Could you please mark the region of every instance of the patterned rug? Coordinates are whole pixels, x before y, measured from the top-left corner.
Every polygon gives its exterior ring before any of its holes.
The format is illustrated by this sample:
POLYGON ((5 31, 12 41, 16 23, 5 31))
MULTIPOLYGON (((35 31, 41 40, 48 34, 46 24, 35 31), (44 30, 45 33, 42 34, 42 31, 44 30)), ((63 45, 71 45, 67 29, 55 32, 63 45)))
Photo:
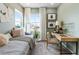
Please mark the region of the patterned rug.
POLYGON ((60 51, 59 53, 59 47, 57 47, 57 44, 49 44, 47 48, 46 45, 46 43, 44 42, 40 42, 36 43, 36 45, 32 52, 32 55, 59 55, 60 51))

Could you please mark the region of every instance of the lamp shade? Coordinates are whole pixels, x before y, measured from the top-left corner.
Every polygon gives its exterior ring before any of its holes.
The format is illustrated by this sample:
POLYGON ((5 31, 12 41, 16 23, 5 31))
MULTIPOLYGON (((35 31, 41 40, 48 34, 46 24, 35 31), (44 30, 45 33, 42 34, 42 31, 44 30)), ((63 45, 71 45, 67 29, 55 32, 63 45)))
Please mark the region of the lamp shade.
POLYGON ((56 21, 56 25, 59 25, 59 21, 56 21))

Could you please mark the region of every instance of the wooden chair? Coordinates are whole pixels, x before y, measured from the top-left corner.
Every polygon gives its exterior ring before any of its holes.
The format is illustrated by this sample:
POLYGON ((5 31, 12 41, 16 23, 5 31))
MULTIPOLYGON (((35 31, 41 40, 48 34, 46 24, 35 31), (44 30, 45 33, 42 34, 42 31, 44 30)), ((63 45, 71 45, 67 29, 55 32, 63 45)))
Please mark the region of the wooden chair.
POLYGON ((54 36, 52 35, 54 37, 51 37, 52 32, 47 32, 46 39, 46 43, 48 48, 48 44, 54 44, 58 43, 58 42, 54 36))

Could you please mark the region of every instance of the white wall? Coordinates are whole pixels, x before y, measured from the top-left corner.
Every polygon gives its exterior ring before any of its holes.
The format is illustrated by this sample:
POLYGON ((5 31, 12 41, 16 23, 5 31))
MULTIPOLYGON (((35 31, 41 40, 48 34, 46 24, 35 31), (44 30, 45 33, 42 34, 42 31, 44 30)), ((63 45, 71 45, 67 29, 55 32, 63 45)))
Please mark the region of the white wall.
POLYGON ((47 13, 57 13, 57 10, 53 8, 47 8, 47 13))
MULTIPOLYGON (((79 37, 79 4, 75 3, 77 4, 68 3, 70 4, 66 3, 65 4, 61 4, 57 11, 58 19, 59 21, 63 20, 65 24, 65 25, 67 28, 69 32, 67 33, 78 37, 79 37)), ((74 49, 75 47, 75 45, 74 47, 73 49, 76 50, 74 49)), ((72 45, 73 47, 73 44, 72 45)))
POLYGON ((68 24, 71 23, 73 23, 69 25, 73 25, 71 29, 68 30, 73 30, 69 33, 71 34, 79 37, 79 25, 78 27, 79 23, 79 4, 62 4, 58 9, 57 14, 58 12, 58 19, 59 21, 62 20, 67 24, 68 22, 68 24))
POLYGON ((11 19, 10 22, 0 23, 0 33, 5 33, 11 30, 15 25, 15 21, 14 12, 14 8, 15 8, 21 11, 22 13, 23 11, 23 10, 21 6, 17 4, 12 3, 8 4, 10 3, 6 3, 5 5, 10 8, 12 9, 13 14, 11 19))

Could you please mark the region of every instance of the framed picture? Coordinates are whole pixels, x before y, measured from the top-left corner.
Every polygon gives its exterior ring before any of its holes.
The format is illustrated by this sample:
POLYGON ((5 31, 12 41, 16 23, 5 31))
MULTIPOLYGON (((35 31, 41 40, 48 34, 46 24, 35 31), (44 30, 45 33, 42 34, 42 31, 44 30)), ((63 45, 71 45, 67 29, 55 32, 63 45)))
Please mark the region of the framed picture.
POLYGON ((56 14, 57 13, 50 13, 52 14, 48 14, 48 20, 52 20, 55 21, 57 17, 56 14))
POLYGON ((51 21, 53 22, 49 21, 48 24, 48 28, 55 28, 55 22, 51 21))

